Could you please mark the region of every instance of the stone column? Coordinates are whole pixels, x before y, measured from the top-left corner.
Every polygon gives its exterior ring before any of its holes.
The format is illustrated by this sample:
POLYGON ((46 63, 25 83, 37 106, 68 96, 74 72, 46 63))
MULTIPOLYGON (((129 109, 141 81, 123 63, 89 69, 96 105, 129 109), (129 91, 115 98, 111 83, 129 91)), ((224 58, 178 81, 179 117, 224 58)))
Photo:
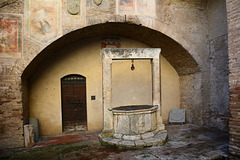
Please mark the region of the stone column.
POLYGON ((102 83, 103 91, 103 100, 104 118, 104 124, 102 134, 103 138, 105 136, 107 137, 112 135, 113 133, 113 116, 111 103, 112 99, 112 59, 104 57, 107 55, 103 54, 102 71, 103 81, 102 79, 103 85, 102 83))
POLYGON ((165 129, 164 125, 162 121, 161 112, 160 93, 161 92, 160 87, 160 57, 158 58, 153 58, 152 61, 152 103, 153 105, 157 105, 158 106, 157 113, 157 127, 160 131, 161 130, 165 129))

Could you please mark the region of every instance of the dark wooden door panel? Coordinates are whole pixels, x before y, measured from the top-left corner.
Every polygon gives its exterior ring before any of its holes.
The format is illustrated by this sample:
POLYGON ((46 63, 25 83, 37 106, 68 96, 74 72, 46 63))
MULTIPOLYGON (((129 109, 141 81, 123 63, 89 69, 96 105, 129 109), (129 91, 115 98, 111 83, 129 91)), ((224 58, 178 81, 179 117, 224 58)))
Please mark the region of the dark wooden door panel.
POLYGON ((71 76, 66 77, 62 79, 62 114, 63 126, 63 130, 66 131, 70 128, 72 129, 70 130, 75 130, 78 128, 86 128, 87 119, 86 102, 86 79, 81 76, 79 77, 73 74, 71 78, 71 76), (84 125, 84 127, 79 127, 79 125, 84 125))

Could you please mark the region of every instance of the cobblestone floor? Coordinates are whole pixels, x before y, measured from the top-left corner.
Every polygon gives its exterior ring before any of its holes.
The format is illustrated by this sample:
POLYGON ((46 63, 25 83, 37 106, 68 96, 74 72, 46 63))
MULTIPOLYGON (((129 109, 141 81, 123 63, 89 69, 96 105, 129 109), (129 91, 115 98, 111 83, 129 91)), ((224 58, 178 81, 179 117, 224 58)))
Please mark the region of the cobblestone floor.
POLYGON ((42 160, 46 159, 57 160, 65 159, 74 160, 80 159, 81 160, 87 160, 89 159, 96 160, 104 159, 115 160, 183 160, 227 159, 228 153, 228 134, 214 129, 202 128, 194 125, 187 124, 183 125, 165 125, 168 132, 168 142, 163 146, 153 147, 136 150, 122 150, 114 148, 106 147, 101 146, 97 137, 100 132, 77 132, 69 134, 57 135, 58 136, 41 137, 41 140, 37 143, 35 147, 29 149, 23 148, 17 148, 4 150, 0 150, 0 159, 11 159, 16 160, 21 159, 28 160, 26 159, 42 160))

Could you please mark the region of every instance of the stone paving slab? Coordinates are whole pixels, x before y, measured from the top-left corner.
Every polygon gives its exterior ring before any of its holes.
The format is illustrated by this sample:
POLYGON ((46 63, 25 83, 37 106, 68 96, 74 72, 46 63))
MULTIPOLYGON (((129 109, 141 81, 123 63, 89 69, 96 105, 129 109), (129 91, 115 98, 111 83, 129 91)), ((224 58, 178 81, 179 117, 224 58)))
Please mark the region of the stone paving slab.
MULTIPOLYGON (((148 160, 152 159, 161 160, 214 160, 227 159, 228 155, 228 138, 229 134, 215 129, 203 128, 193 125, 187 124, 182 125, 166 125, 166 129, 168 133, 168 140, 165 145, 161 146, 148 147, 148 148, 143 147, 140 149, 134 150, 118 149, 115 147, 107 147, 103 146, 99 143, 98 136, 101 132, 79 132, 72 134, 66 134, 46 137, 42 137, 35 147, 31 148, 19 148, 0 150, 0 159, 18 160, 39 159, 46 159, 57 160, 67 159, 71 160, 76 159, 107 160, 148 160)), ((136 141, 134 145, 145 146, 145 141, 136 141)))

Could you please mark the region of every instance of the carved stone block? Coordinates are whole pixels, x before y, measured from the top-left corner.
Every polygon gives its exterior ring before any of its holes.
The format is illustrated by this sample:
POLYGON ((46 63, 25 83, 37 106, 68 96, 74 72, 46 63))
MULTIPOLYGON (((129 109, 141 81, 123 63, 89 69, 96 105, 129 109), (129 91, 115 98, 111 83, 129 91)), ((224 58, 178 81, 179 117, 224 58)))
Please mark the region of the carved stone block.
POLYGON ((25 147, 30 148, 28 147, 33 147, 34 145, 34 138, 33 125, 31 124, 29 125, 24 125, 24 133, 25 147))
POLYGON ((170 110, 169 119, 169 123, 185 123, 185 109, 172 109, 170 110))
POLYGON ((29 124, 32 124, 33 126, 34 136, 34 140, 36 143, 39 139, 39 122, 37 118, 29 118, 29 124))
POLYGON ((76 15, 80 13, 80 0, 67 0, 67 8, 69 13, 73 15, 76 15))

